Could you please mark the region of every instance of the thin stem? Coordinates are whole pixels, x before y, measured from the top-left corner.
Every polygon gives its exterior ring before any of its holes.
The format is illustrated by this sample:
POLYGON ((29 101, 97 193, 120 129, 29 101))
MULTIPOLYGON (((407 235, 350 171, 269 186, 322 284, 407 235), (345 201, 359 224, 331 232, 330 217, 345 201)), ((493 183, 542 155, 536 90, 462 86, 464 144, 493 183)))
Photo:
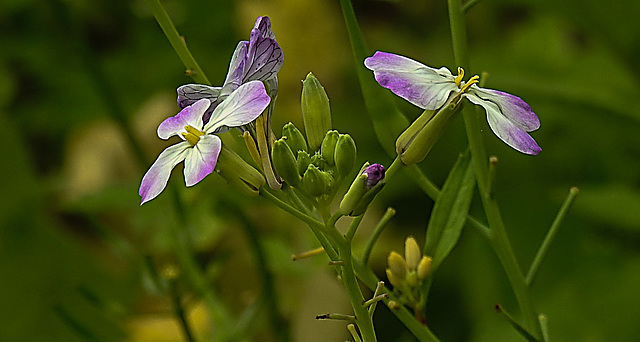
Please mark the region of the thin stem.
POLYGON ((210 85, 210 82, 196 61, 187 47, 185 42, 179 34, 169 16, 159 0, 146 0, 147 5, 153 14, 156 20, 175 51, 186 68, 190 77, 195 81, 199 83, 210 85))
MULTIPOLYGON (((414 317, 413 313, 409 312, 403 305, 398 307, 390 308, 392 312, 417 339, 422 342, 438 342, 439 340, 429 329, 427 326, 417 321, 414 317)), ((354 260, 353 265, 358 277, 367 287, 373 291, 377 288, 379 280, 372 270, 360 261, 354 260)), ((390 301, 400 302, 398 298, 394 296, 390 289, 383 286, 382 291, 389 293, 389 299, 384 301, 387 306, 390 301)))
MULTIPOLYGON (((542 335, 541 328, 526 281, 519 266, 507 236, 497 204, 488 191, 488 170, 487 159, 482 139, 479 116, 472 108, 467 107, 462 109, 477 181, 486 215, 491 228, 492 236, 491 243, 504 269, 524 316, 527 328, 533 329, 533 335, 537 337, 542 335)), ((466 35, 466 25, 461 0, 448 0, 449 15, 455 61, 458 66, 466 69, 469 62, 466 35)))
POLYGON ((263 186, 260 190, 260 195, 272 202, 283 210, 291 214, 307 224, 320 243, 331 260, 339 260, 338 254, 334 248, 333 245, 325 234, 325 226, 318 221, 281 200, 267 190, 263 186))
POLYGON ((385 211, 385 212, 380 220, 374 229, 365 246, 362 257, 362 262, 367 265, 374 245, 389 221, 390 221, 392 217, 396 215, 396 210, 390 207, 385 211))
POLYGON ((173 303, 174 311, 175 315, 179 318, 181 327, 185 336, 186 341, 191 342, 195 341, 186 317, 180 294, 176 286, 175 278, 169 281, 170 290, 173 303))
POLYGON ((462 9, 464 13, 468 12, 469 10, 481 1, 482 0, 469 0, 464 4, 462 9))
POLYGON ((364 216, 364 214, 362 214, 353 219, 345 235, 345 239, 350 243, 353 239, 358 228, 364 216))
MULTIPOLYGON (((339 254, 339 259, 344 263, 340 266, 341 272, 341 278, 352 306, 356 318, 356 322, 358 326, 364 342, 376 342, 375 330, 373 326, 373 321, 368 313, 368 309, 361 305, 365 300, 358 284, 354 269, 354 259, 352 255, 352 250, 351 241, 340 234, 334 224, 337 219, 332 219, 327 221, 326 229, 328 236, 332 241, 337 249, 339 254)), ((355 219, 352 223, 359 223, 363 215, 355 219)))
POLYGON ((302 221, 314 228, 311 229, 324 229, 324 225, 320 222, 308 215, 302 212, 288 204, 284 202, 271 193, 263 187, 259 191, 260 195, 269 200, 285 211, 291 214, 302 221))
POLYGON ((397 156, 392 163, 387 169, 385 173, 385 178, 389 178, 393 176, 396 172, 404 166, 404 165, 401 160, 400 156, 397 156))
POLYGON ((565 216, 579 191, 578 187, 572 187, 569 192, 557 215, 539 248, 530 267, 526 278, 526 282, 530 287, 538 270, 565 216))

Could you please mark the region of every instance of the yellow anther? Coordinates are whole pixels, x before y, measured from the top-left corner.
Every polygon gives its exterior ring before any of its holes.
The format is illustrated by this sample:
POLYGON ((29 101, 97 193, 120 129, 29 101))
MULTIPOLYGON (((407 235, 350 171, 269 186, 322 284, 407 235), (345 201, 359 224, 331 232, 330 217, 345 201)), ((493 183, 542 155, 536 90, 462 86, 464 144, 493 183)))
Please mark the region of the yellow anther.
POLYGON ((464 76, 464 69, 460 67, 458 67, 458 74, 455 79, 455 82, 458 87, 460 87, 462 80, 464 76))
POLYGON ((461 89, 461 93, 463 93, 467 91, 472 85, 478 83, 480 78, 478 75, 475 75, 469 79, 463 86, 461 89))
POLYGON ((199 141, 201 136, 205 135, 205 133, 189 125, 187 125, 186 127, 185 125, 186 134, 184 131, 182 134, 185 139, 191 146, 195 146, 199 141))

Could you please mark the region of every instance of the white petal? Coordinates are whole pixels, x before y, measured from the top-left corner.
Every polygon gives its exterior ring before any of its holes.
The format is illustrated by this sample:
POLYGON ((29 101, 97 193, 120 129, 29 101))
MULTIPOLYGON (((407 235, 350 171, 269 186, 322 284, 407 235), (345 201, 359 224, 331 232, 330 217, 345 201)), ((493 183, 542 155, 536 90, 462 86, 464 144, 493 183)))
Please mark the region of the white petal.
POLYGON ((165 188, 173 168, 184 159, 187 151, 191 149, 189 143, 185 141, 171 146, 164 150, 143 177, 139 191, 139 195, 142 197, 141 201, 141 205, 151 200, 160 194, 165 188))
POLYGON ((157 132, 158 136, 163 139, 167 139, 172 136, 185 131, 185 126, 189 125, 200 130, 203 126, 203 115, 211 103, 209 99, 203 98, 188 106, 181 110, 177 115, 165 119, 159 126, 157 132))
POLYGON ((455 78, 447 68, 443 67, 439 69, 435 69, 403 56, 377 51, 373 56, 365 59, 365 66, 373 71, 377 82, 384 87, 389 89, 394 93, 421 108, 429 110, 435 110, 441 107, 449 97, 450 93, 458 89, 455 83, 455 78))
POLYGON ((220 152, 222 144, 220 138, 214 135, 206 135, 201 137, 197 144, 189 151, 185 157, 185 166, 184 168, 185 184, 189 187, 194 185, 213 172, 216 165, 218 156, 220 152))
POLYGON ((261 81, 252 81, 242 85, 237 89, 215 109, 210 120, 206 125, 204 129, 205 133, 211 133, 221 126, 236 127, 249 123, 254 120, 262 113, 269 103, 270 99, 266 92, 264 85, 261 81))
POLYGON ((491 89, 481 88, 473 84, 467 93, 474 96, 470 97, 466 95, 472 103, 480 105, 486 109, 489 115, 489 111, 496 115, 501 114, 518 126, 528 132, 536 130, 540 127, 540 122, 537 116, 532 110, 530 106, 520 98, 514 95, 491 89))

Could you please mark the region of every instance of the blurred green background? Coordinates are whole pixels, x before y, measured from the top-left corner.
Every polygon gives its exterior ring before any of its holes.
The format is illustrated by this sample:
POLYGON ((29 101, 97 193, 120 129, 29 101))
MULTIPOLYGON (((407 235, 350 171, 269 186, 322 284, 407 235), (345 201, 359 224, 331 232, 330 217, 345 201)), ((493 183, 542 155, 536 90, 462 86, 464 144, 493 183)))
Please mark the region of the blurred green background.
MULTIPOLYGON (((176 216, 170 190, 141 208, 137 192, 140 179, 151 162, 169 143, 156 138, 156 127, 165 117, 176 114, 175 87, 192 82, 142 0, 132 1, 84 0, 7 0, 0 3, 0 153, 2 157, 0 211, 0 341, 179 341, 182 337, 167 288, 154 273, 176 264, 174 226, 185 231, 198 262, 234 320, 263 293, 254 253, 243 226, 252 225, 259 233, 276 290, 277 302, 293 341, 341 341, 347 338, 344 322, 315 321, 315 314, 351 311, 326 257, 292 262, 290 256, 318 246, 305 226, 261 199, 244 199, 215 174, 193 188, 184 189, 180 166, 171 179, 187 207, 189 226, 176 216), (136 151, 123 128, 124 122, 141 148, 136 151)), ((541 129, 532 134, 544 151, 534 158, 511 150, 492 135, 487 135, 487 151, 499 157, 496 191, 509 234, 522 266, 526 269, 571 185, 582 190, 553 244, 533 288, 537 309, 548 316, 551 341, 637 341, 640 337, 640 65, 640 1, 608 1, 497 0, 479 2, 467 16, 472 69, 467 73, 489 72, 486 86, 516 94, 529 103, 541 119, 541 129)), ((162 1, 210 81, 221 85, 237 40, 246 40, 257 15, 268 15, 285 56, 274 120, 275 135, 288 120, 302 128, 299 103, 302 80, 310 70, 321 80, 331 100, 335 129, 352 135, 358 144, 359 160, 390 164, 376 140, 360 94, 346 31, 338 1, 162 1)), ((436 274, 427 314, 429 325, 443 341, 517 341, 521 339, 491 307, 498 302, 517 316, 517 305, 494 253, 478 232, 466 228, 457 247, 436 274)), ((368 48, 402 54, 432 66, 454 68, 445 1, 353 1, 368 48)), ((376 247, 370 264, 382 279, 388 252, 401 249, 408 234, 422 239, 433 202, 404 177, 395 177, 374 204, 356 241, 357 250, 388 205, 398 210, 376 247)), ((439 185, 466 144, 463 122, 459 116, 420 167, 439 185)), ((179 280, 189 318, 199 337, 214 334, 200 299, 179 280)), ((412 337, 386 309, 379 305, 375 321, 380 341, 413 341, 412 337)), ((265 311, 251 322, 247 340, 270 341, 278 339, 265 311)), ((411 119, 421 111, 398 98, 397 103, 411 119)), ((483 217, 477 200, 472 206, 473 215, 483 217)))

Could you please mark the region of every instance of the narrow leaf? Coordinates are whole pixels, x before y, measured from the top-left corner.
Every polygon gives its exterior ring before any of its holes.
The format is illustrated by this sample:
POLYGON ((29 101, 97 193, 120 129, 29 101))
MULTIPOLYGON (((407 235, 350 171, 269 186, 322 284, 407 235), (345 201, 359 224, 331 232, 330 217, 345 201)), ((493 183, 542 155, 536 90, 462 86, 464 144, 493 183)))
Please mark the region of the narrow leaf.
POLYGON ((355 65, 366 109, 373 123, 375 132, 378 140, 385 151, 390 156, 395 157, 396 153, 395 148, 395 141, 400 134, 409 126, 408 120, 392 102, 392 94, 387 90, 377 84, 371 71, 365 68, 364 63, 364 59, 370 56, 371 52, 367 50, 350 1, 348 0, 340 0, 356 66, 355 65))
POLYGON ((433 259, 432 267, 434 271, 447 256, 456 244, 466 221, 469 208, 472 198, 475 183, 475 179, 469 150, 459 157, 448 176, 433 209, 427 229, 424 254, 431 256, 433 259))

